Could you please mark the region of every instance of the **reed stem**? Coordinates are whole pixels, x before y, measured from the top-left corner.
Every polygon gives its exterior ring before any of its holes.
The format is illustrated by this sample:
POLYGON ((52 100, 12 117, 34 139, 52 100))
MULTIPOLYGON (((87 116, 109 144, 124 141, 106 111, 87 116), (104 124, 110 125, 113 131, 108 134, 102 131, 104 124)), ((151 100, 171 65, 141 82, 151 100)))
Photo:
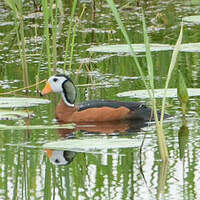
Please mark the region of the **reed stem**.
POLYGON ((57 22, 57 1, 55 2, 56 4, 55 12, 55 16, 54 18, 53 8, 53 4, 54 0, 51 0, 50 3, 50 14, 51 18, 52 30, 52 49, 53 65, 53 74, 57 73, 56 72, 57 58, 57 51, 56 42, 57 28, 56 30, 57 22))
MULTIPOLYGON (((22 47, 21 50, 21 54, 22 64, 23 74, 24 86, 27 87, 28 87, 29 84, 28 71, 26 58, 25 47, 26 49, 25 44, 24 29, 22 16, 20 16, 20 29, 21 43, 22 47)), ((26 92, 28 92, 27 89, 26 92)))
POLYGON ((71 14, 70 21, 67 33, 66 41, 65 50, 64 65, 63 70, 64 68, 64 73, 66 70, 66 63, 68 55, 69 55, 68 52, 70 42, 70 38, 72 29, 72 25, 74 17, 75 11, 77 4, 77 0, 74 0, 73 3, 72 10, 71 14))
POLYGON ((44 33, 46 41, 46 50, 47 54, 48 66, 48 71, 50 77, 51 75, 51 61, 50 46, 49 30, 49 13, 48 4, 47 0, 42 0, 42 4, 44 17, 44 33))
POLYGON ((162 101, 161 117, 160 121, 161 125, 163 123, 164 113, 165 108, 166 96, 167 90, 169 83, 169 82, 171 78, 172 72, 175 66, 177 58, 180 48, 180 46, 182 41, 183 33, 183 23, 181 23, 181 27, 179 36, 173 51, 171 60, 169 68, 167 77, 165 85, 164 94, 162 101))

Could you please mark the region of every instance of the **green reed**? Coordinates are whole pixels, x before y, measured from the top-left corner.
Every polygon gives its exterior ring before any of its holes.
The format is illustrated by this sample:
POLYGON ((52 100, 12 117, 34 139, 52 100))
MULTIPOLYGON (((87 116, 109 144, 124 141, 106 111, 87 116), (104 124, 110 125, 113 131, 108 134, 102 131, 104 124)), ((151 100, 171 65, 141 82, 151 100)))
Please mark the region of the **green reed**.
MULTIPOLYGON (((48 1, 49 0, 42 0, 43 13, 44 17, 44 34, 48 64, 48 68, 49 76, 51 75, 52 67, 54 75, 56 73, 57 55, 57 37, 61 31, 58 22, 58 17, 63 17, 64 13, 63 9, 62 2, 61 0, 55 0, 57 1, 52 0, 48 1), (49 24, 51 24, 51 33, 49 32, 50 28, 49 24)), ((73 55, 73 51, 76 32, 76 27, 77 23, 73 26, 75 11, 77 4, 77 0, 74 0, 73 3, 70 22, 68 26, 66 41, 65 48, 64 63, 64 67, 63 68, 65 72, 66 68, 66 62, 68 57, 70 57, 70 64, 69 69, 71 69, 73 55), (71 48, 69 52, 69 49, 69 48, 71 44, 71 48)))
POLYGON ((42 0, 42 4, 44 19, 44 33, 46 45, 46 50, 48 63, 48 67, 49 77, 51 74, 51 61, 50 46, 49 28, 49 18, 50 18, 49 14, 50 14, 48 5, 48 1, 46 0, 42 0))
POLYGON ((183 34, 183 23, 181 23, 181 28, 179 36, 173 51, 171 60, 168 72, 166 81, 165 86, 164 95, 162 103, 161 119, 161 125, 163 121, 164 112, 165 108, 165 103, 167 90, 171 76, 175 66, 178 54, 182 40, 183 34))
MULTIPOLYGON (((72 27, 74 19, 76 6, 77 6, 77 0, 74 0, 73 3, 70 19, 70 22, 68 28, 66 40, 65 45, 65 51, 64 62, 64 66, 63 68, 65 72, 66 70, 66 64, 67 58, 69 55, 68 50, 69 52, 70 40, 71 37, 70 37, 72 33, 72 27)), ((73 37, 72 35, 73 40, 72 41, 74 42, 76 28, 76 24, 75 23, 73 30, 74 30, 73 33, 73 37)), ((72 58, 73 48, 74 44, 72 44, 71 52, 70 56, 71 54, 70 62, 71 63, 72 62, 72 58)), ((71 68, 71 64, 70 64, 70 68, 71 68)))
POLYGON ((54 75, 56 72, 57 56, 56 38, 57 34, 57 27, 56 29, 57 23, 57 14, 58 16, 57 8, 57 4, 56 2, 55 15, 54 17, 53 10, 53 4, 54 0, 51 0, 50 3, 50 11, 52 30, 52 51, 53 67, 53 71, 54 75))
MULTIPOLYGON (((71 69, 73 56, 75 40, 77 25, 80 19, 81 19, 84 12, 86 8, 85 6, 84 6, 80 15, 78 19, 78 16, 75 20, 75 23, 73 27, 72 39, 71 44, 70 55, 70 59, 69 68, 68 68, 70 72, 71 69)), ((67 69, 65 69, 66 67, 66 59, 65 57, 64 71, 67 69)), ((67 49, 64 51, 67 52, 67 49)))
POLYGON ((10 0, 5 0, 5 1, 9 6, 12 9, 14 18, 15 29, 17 37, 18 46, 20 54, 21 61, 23 73, 24 86, 26 87, 29 85, 28 70, 26 58, 26 53, 25 48, 26 50, 26 45, 24 33, 24 29, 23 12, 23 7, 22 0, 16 0, 18 1, 10 0))
POLYGON ((184 118, 186 114, 186 109, 189 99, 189 97, 187 89, 187 85, 186 85, 184 77, 181 71, 179 71, 178 80, 177 92, 178 96, 180 102, 182 107, 182 113, 184 118))
POLYGON ((149 80, 146 80, 145 76, 143 72, 142 68, 139 63, 136 55, 132 46, 126 30, 120 18, 120 16, 113 1, 114 0, 107 0, 108 3, 120 28, 121 32, 122 32, 125 39, 130 48, 132 57, 141 76, 144 84, 149 94, 152 104, 156 126, 157 134, 158 138, 158 142, 161 158, 164 161, 168 161, 168 151, 165 139, 165 137, 163 129, 163 119, 165 107, 166 92, 176 61, 182 39, 182 34, 183 26, 181 26, 181 29, 179 37, 174 49, 169 69, 167 76, 165 87, 165 92, 162 103, 161 117, 160 122, 158 118, 157 111, 156 100, 154 96, 154 80, 153 63, 150 48, 148 35, 147 34, 144 13, 142 18, 143 28, 144 41, 146 49, 146 57, 148 73, 149 80))

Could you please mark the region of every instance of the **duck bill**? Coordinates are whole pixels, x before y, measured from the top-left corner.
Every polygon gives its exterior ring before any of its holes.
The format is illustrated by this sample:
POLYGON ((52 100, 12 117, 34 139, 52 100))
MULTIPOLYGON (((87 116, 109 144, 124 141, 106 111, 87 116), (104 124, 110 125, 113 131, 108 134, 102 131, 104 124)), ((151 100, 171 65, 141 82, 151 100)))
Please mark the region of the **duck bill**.
POLYGON ((50 82, 47 82, 44 88, 41 93, 42 96, 45 95, 52 93, 53 93, 53 91, 49 83, 50 82))
POLYGON ((53 153, 53 150, 47 149, 45 149, 45 151, 48 157, 51 158, 53 153))

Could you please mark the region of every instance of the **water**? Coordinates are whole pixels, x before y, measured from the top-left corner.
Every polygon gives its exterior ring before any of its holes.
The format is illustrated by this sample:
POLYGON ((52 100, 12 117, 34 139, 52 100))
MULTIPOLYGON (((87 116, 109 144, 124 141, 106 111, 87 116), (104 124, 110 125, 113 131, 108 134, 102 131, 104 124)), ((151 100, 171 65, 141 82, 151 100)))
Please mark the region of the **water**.
MULTIPOLYGON (((123 199, 165 199, 198 199, 200 195, 199 188, 200 173, 199 168, 199 113, 199 97, 192 97, 188 106, 188 111, 186 117, 187 125, 182 127, 182 115, 178 98, 168 99, 166 112, 174 117, 164 123, 164 128, 168 146, 169 156, 169 164, 166 170, 162 164, 159 153, 155 128, 154 124, 145 127, 134 129, 124 125, 116 128, 116 124, 107 126, 88 129, 84 128, 73 130, 74 132, 54 130, 0 130, 0 158, 1 162, 0 173, 0 199, 96 199, 114 200, 123 199), (70 139, 69 137, 104 138, 131 138, 137 143, 134 148, 103 150, 95 154, 90 152, 73 153, 65 152, 69 160, 69 165, 57 165, 59 160, 65 162, 62 156, 64 152, 55 152, 59 159, 50 160, 42 147, 44 143, 55 141, 65 138, 70 139), (141 143, 144 138, 144 144, 141 148, 141 143)), ((78 87, 78 102, 94 99, 109 99, 133 101, 141 101, 150 106, 149 99, 132 99, 127 97, 121 98, 117 97, 116 93, 138 89, 145 89, 131 57, 113 54, 90 54, 85 50, 93 45, 110 44, 121 44, 126 43, 105 1, 97 1, 95 19, 92 19, 91 1, 80 1, 78 5, 77 13, 78 17, 85 2, 86 10, 78 26, 75 43, 73 65, 69 76, 79 84, 95 83, 98 85, 78 87), (79 69, 82 62, 85 64, 79 69)), ((200 9, 199 4, 192 1, 167 1, 141 1, 140 4, 144 7, 149 35, 152 42, 159 43, 174 44, 178 37, 181 17, 198 14, 200 9)), ((23 87, 23 78, 13 21, 12 13, 5 3, 0 1, 0 92, 5 92, 23 87)), ((43 30, 43 22, 41 14, 33 18, 34 9, 33 2, 24 1, 25 30, 29 76, 31 84, 35 83, 35 79, 40 61, 40 54, 43 30)), ((134 2, 128 6, 125 1, 118 1, 121 17, 127 28, 131 40, 138 44, 143 42, 142 28, 139 9, 134 2)), ((35 117, 29 120, 0 121, 2 124, 11 125, 49 125, 56 124, 55 117, 55 111, 56 99, 52 96, 48 97, 52 103, 28 108, 34 112, 35 117)), ((181 68, 186 79, 188 87, 200 88, 199 79, 200 73, 199 69, 200 59, 199 53, 180 53, 178 60, 177 67, 181 68)), ((163 87, 171 56, 171 52, 152 53, 156 76, 155 83, 157 89, 163 87)), ((71 3, 64 3, 65 18, 61 20, 61 31, 58 37, 58 49, 57 61, 58 72, 62 69, 64 57, 63 49, 71 7, 71 3)), ((199 26, 184 26, 184 43, 191 42, 199 42, 199 26)), ((47 59, 43 55, 40 70, 40 80, 48 77, 47 59)), ((169 87, 176 87, 177 78, 177 68, 175 70, 169 87)), ((139 54, 139 61, 145 69, 146 62, 143 54, 139 54)), ((37 97, 35 88, 31 88, 30 97, 37 97)), ((15 96, 26 96, 22 91, 15 96)))

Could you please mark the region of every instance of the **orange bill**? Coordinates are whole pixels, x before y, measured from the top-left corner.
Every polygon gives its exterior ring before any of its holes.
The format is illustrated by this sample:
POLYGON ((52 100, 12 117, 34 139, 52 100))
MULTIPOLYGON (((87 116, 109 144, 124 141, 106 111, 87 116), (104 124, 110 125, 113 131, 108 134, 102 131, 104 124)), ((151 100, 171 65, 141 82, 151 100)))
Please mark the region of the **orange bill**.
POLYGON ((45 149, 45 151, 48 157, 51 158, 52 156, 53 150, 47 149, 45 149))
POLYGON ((41 93, 42 95, 46 95, 52 93, 53 93, 53 91, 49 83, 50 82, 47 82, 44 88, 41 93))

